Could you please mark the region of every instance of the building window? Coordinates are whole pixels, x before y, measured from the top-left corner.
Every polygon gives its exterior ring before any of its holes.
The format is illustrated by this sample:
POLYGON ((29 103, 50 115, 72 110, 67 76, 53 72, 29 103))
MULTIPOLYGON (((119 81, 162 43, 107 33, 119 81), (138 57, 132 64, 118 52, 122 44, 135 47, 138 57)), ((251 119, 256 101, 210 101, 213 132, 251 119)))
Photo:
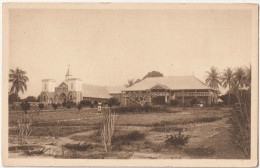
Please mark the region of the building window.
POLYGON ((73 89, 73 83, 71 83, 71 89, 73 89))
POLYGON ((47 84, 44 85, 45 91, 47 88, 47 84))

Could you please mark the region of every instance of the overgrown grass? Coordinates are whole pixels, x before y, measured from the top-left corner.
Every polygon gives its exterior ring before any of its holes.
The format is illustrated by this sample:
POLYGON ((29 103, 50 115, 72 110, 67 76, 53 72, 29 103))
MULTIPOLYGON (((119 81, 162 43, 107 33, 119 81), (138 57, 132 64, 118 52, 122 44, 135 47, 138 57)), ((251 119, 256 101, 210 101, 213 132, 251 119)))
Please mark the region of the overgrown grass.
POLYGON ((121 135, 114 135, 112 138, 112 146, 113 144, 112 149, 115 150, 122 150, 122 146, 125 145, 129 145, 133 142, 136 141, 140 141, 145 139, 145 134, 143 133, 141 133, 137 131, 134 131, 127 134, 121 135))
POLYGON ((209 147, 196 147, 194 148, 188 148, 184 150, 186 154, 187 153, 189 155, 200 157, 209 157, 214 155, 215 154, 215 150, 213 148, 209 147))
POLYGON ((156 123, 151 126, 159 127, 157 126, 161 127, 167 125, 178 125, 183 124, 181 125, 189 124, 202 123, 207 122, 205 123, 214 122, 223 118, 219 117, 203 117, 201 118, 197 118, 188 120, 187 118, 187 120, 179 121, 161 121, 160 123, 156 123))

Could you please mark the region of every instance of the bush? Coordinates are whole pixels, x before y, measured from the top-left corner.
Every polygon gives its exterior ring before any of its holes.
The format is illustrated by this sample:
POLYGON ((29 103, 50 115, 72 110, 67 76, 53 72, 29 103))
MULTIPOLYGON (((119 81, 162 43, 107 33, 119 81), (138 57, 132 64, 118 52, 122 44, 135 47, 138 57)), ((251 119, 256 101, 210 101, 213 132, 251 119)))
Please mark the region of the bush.
POLYGON ((85 107, 90 106, 91 102, 92 101, 86 100, 82 100, 82 102, 81 100, 79 104, 83 107, 85 107))
POLYGON ((134 131, 130 133, 129 134, 116 136, 112 137, 112 144, 114 144, 119 141, 136 141, 143 140, 145 138, 145 134, 143 133, 141 133, 137 131, 134 131))
POLYGON ((41 148, 37 148, 30 150, 26 150, 24 151, 26 155, 30 155, 28 156, 35 155, 40 155, 45 153, 48 149, 43 148, 45 147, 39 147, 41 148))
POLYGON ((75 102, 69 101, 66 103, 66 108, 69 109, 77 106, 75 102))
POLYGON ((81 110, 82 106, 81 104, 78 104, 77 108, 79 109, 77 110, 81 110))
POLYGON ((52 104, 53 109, 56 110, 58 108, 58 104, 52 104))
POLYGON ((108 105, 109 107, 114 106, 119 106, 120 104, 120 103, 117 99, 113 97, 114 98, 110 98, 108 101, 108 105))
POLYGON ((125 113, 132 112, 130 113, 141 112, 164 112, 171 111, 168 106, 164 106, 156 105, 158 106, 147 104, 146 103, 143 107, 139 105, 134 106, 130 106, 122 107, 124 106, 118 107, 114 107, 113 110, 117 113, 125 113))
POLYGON ((93 102, 92 104, 91 102, 90 107, 93 108, 94 106, 93 102))
POLYGON ((68 143, 64 145, 65 148, 75 151, 85 151, 89 149, 92 149, 93 147, 93 145, 92 144, 82 143, 72 144, 68 143))
POLYGON ((21 104, 21 106, 22 110, 26 113, 24 114, 27 114, 27 110, 30 110, 30 105, 27 101, 23 101, 21 104))
POLYGON ((176 147, 183 146, 188 143, 188 141, 190 137, 188 136, 186 136, 182 134, 182 130, 179 130, 179 131, 178 135, 170 135, 165 141, 166 146, 172 146, 176 147))
POLYGON ((38 106, 41 111, 44 107, 44 104, 43 103, 39 103, 38 106))
POLYGON ((64 101, 62 104, 63 107, 66 107, 67 103, 64 101))
POLYGON ((230 142, 236 146, 234 147, 236 147, 242 151, 246 159, 249 159, 251 151, 250 152, 251 130, 251 92, 249 89, 247 92, 243 92, 239 90, 237 95, 237 100, 239 100, 239 102, 235 104, 233 108, 229 123, 231 126, 229 130, 229 131, 231 138, 230 142))
POLYGON ((179 102, 177 101, 179 100, 173 99, 172 98, 169 102, 171 106, 177 106, 179 102))

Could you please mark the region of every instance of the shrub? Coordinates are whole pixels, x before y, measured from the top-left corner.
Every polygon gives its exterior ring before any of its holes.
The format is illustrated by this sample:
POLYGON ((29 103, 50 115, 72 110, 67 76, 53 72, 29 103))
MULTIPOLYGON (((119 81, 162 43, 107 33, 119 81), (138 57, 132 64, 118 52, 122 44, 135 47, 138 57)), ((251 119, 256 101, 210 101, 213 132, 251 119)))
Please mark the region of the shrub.
POLYGON ((93 102, 92 104, 91 102, 90 107, 93 108, 94 106, 93 102))
POLYGON ((82 100, 82 102, 81 100, 79 104, 83 107, 90 106, 91 102, 92 101, 86 100, 82 100))
POLYGON ((71 101, 68 101, 66 104, 66 108, 69 109, 75 107, 76 107, 76 103, 71 101))
POLYGON ((182 130, 179 130, 179 131, 178 135, 170 135, 165 141, 166 146, 172 146, 176 147, 183 146, 188 143, 188 141, 190 137, 188 136, 186 136, 182 134, 182 130))
POLYGON ((37 155, 44 154, 48 149, 43 148, 45 147, 39 147, 41 148, 37 148, 30 150, 26 150, 24 151, 26 155, 30 155, 29 156, 33 155, 37 155))
POLYGON ((25 114, 27 114, 27 110, 30 110, 30 104, 26 101, 24 101, 21 103, 21 107, 25 114))
POLYGON ((65 144, 64 147, 71 150, 76 151, 85 151, 89 149, 93 149, 93 145, 92 144, 88 144, 84 142, 84 143, 71 144, 69 143, 65 144))
POLYGON ((101 136, 105 151, 108 153, 111 151, 111 142, 113 135, 114 131, 114 127, 116 116, 116 114, 115 113, 111 113, 110 108, 109 110, 105 112, 103 118, 102 127, 101 136))
POLYGON ((245 157, 245 158, 249 159, 250 157, 250 153, 251 123, 251 92, 250 90, 243 92, 239 90, 238 90, 236 95, 238 101, 233 108, 231 116, 229 122, 231 126, 229 130, 231 138, 231 140, 230 140, 232 144, 235 144, 235 148, 236 147, 242 151, 245 157))
POLYGON ((172 98, 169 102, 171 106, 177 106, 179 102, 177 101, 179 100, 173 99, 172 98))
POLYGON ((112 143, 114 144, 119 141, 136 141, 143 140, 145 138, 145 134, 143 133, 141 133, 137 131, 134 131, 130 133, 125 135, 116 136, 112 138, 112 143))
POLYGON ((67 103, 64 101, 62 104, 63 107, 66 107, 67 103))
POLYGON ((41 111, 44 107, 44 104, 43 103, 39 103, 38 106, 41 111))
POLYGON ((26 141, 31 134, 32 130, 32 115, 28 114, 22 114, 21 119, 20 117, 17 123, 17 128, 18 140, 20 145, 23 146, 25 145, 26 141))
POLYGON ((52 104, 53 109, 56 110, 58 108, 58 104, 52 104))
POLYGON ((115 98, 113 97, 108 100, 108 105, 109 107, 114 106, 119 106, 120 104, 120 102, 115 98))
POLYGON ((77 110, 81 110, 82 106, 81 104, 78 104, 77 108, 79 109, 77 110))

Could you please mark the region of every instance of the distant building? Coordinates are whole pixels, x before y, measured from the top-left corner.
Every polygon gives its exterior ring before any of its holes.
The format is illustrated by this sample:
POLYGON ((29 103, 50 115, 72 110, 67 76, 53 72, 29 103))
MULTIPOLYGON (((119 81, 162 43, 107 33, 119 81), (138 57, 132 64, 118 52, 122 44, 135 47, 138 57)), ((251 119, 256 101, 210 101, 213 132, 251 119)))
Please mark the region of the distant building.
POLYGON ((122 91, 116 87, 112 87, 98 86, 86 84, 82 84, 82 80, 78 78, 72 78, 72 76, 69 68, 65 76, 65 80, 62 82, 57 86, 56 85, 55 80, 51 79, 43 79, 42 82, 42 91, 40 95, 40 101, 43 103, 49 103, 47 104, 56 103, 60 103, 60 104, 67 101, 72 101, 76 103, 78 103, 82 100, 97 101, 105 102, 115 94, 115 89, 117 93, 122 91))
POLYGON ((198 79, 194 76, 168 76, 164 77, 155 77, 147 78, 126 89, 123 89, 124 104, 127 105, 134 101, 139 102, 148 102, 152 103, 154 99, 161 100, 161 102, 167 103, 171 100, 176 100, 182 104, 186 104, 190 103, 193 98, 196 98, 199 103, 204 104, 217 104, 218 96, 217 91, 204 83, 198 79))

